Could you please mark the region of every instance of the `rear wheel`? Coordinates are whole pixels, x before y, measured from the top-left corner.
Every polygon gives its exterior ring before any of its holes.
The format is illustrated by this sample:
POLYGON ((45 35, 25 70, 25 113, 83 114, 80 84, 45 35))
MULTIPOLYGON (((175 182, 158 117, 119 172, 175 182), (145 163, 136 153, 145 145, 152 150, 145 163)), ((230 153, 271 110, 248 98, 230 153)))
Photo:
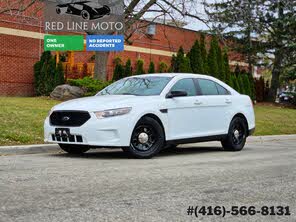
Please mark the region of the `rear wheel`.
POLYGON ((221 142, 224 149, 224 150, 231 151, 238 151, 242 150, 245 144, 247 136, 248 129, 246 121, 242 118, 240 117, 236 117, 231 121, 227 137, 222 141, 221 142))
POLYGON ((79 145, 65 144, 59 144, 60 148, 66 152, 70 154, 82 154, 86 152, 90 149, 88 146, 83 145, 79 145))
POLYGON ((150 158, 159 153, 159 152, 162 148, 164 145, 165 138, 164 137, 164 132, 162 126, 154 119, 150 117, 144 117, 138 122, 133 131, 131 138, 130 146, 123 149, 127 152, 129 153, 133 156, 137 158, 150 158))

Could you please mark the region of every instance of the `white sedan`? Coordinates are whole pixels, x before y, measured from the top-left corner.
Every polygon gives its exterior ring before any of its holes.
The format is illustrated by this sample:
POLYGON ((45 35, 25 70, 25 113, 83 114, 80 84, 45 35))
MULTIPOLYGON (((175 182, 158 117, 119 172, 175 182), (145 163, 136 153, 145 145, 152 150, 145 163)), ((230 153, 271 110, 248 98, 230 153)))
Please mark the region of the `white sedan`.
POLYGON ((157 154, 161 149, 186 143, 210 141, 221 141, 224 150, 239 151, 244 147, 247 137, 253 133, 255 128, 255 120, 252 102, 248 96, 242 95, 224 83, 210 76, 194 74, 173 74, 154 74, 134 76, 122 79, 112 84, 101 91, 95 96, 71 100, 60 104, 53 107, 45 121, 44 126, 45 142, 56 143, 65 151, 72 154, 81 154, 92 148, 120 147, 125 151, 138 158, 149 158, 157 154))

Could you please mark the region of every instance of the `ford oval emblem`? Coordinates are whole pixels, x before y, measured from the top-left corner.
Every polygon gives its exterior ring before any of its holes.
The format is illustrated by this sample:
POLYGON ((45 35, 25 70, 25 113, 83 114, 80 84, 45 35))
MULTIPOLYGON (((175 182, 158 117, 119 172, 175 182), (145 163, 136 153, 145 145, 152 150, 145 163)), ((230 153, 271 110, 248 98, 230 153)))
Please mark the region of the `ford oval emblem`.
POLYGON ((66 116, 65 115, 62 119, 62 121, 69 121, 70 119, 70 117, 66 116))

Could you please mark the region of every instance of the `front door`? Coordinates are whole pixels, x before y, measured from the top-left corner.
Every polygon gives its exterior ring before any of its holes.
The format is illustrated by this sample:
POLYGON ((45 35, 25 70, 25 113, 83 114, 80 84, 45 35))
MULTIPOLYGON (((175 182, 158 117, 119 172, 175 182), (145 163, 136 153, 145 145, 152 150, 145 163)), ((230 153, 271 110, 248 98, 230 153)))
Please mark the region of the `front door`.
POLYGON ((196 103, 197 96, 196 93, 196 88, 192 78, 188 78, 182 79, 177 82, 171 89, 171 91, 186 91, 188 96, 181 97, 177 97, 166 99, 166 106, 168 110, 168 114, 169 130, 167 137, 168 140, 182 139, 187 138, 191 138, 196 137, 198 131, 197 114, 198 105, 196 103))

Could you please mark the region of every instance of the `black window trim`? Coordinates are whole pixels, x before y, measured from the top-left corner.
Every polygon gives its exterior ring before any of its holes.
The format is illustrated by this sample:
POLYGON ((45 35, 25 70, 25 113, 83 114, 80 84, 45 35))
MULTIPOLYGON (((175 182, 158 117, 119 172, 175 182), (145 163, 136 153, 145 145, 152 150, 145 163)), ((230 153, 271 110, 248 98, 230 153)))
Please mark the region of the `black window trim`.
POLYGON ((197 77, 198 78, 194 78, 194 82, 196 86, 197 92, 198 92, 197 96, 220 96, 231 95, 230 91, 226 89, 226 88, 222 86, 218 83, 210 79, 197 77), (206 80, 210 81, 215 83, 215 86, 218 94, 216 95, 203 95, 199 84, 199 80, 198 82, 199 79, 206 80), (225 89, 227 93, 228 94, 220 94, 217 86, 218 85, 225 89))

